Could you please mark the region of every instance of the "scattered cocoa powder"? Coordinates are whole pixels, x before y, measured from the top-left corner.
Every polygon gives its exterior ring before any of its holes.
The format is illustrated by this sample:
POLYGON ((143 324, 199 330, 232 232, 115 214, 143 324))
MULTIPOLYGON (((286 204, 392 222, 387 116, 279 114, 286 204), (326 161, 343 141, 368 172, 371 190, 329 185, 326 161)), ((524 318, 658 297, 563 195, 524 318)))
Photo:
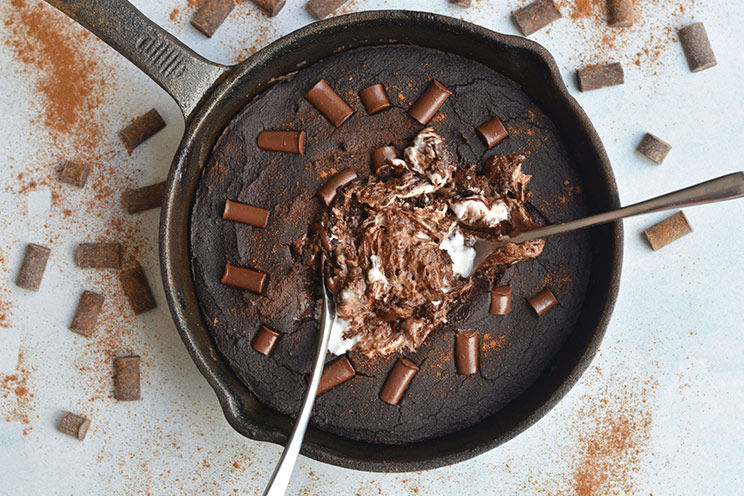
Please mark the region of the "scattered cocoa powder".
POLYGON ((495 337, 490 334, 484 334, 482 338, 481 349, 482 351, 489 352, 493 350, 497 350, 501 348, 505 339, 505 334, 501 334, 495 337))
POLYGON ((575 25, 572 29, 576 32, 572 39, 575 46, 574 55, 569 58, 579 66, 619 61, 626 67, 634 66, 642 69, 647 75, 658 74, 659 69, 668 64, 675 56, 672 49, 677 41, 676 29, 695 5, 697 0, 636 0, 634 4, 634 24, 626 29, 608 26, 606 0, 557 0, 556 2, 564 16, 575 25))
POLYGON ((27 364, 23 353, 19 353, 17 370, 11 374, 0 374, 0 414, 4 415, 6 422, 18 422, 23 426, 23 435, 28 435, 33 428, 31 421, 37 417, 35 413, 36 404, 34 395, 29 389, 29 377, 33 368, 27 364))
MULTIPOLYGON (((13 0, 0 13, 9 34, 3 41, 37 90, 38 118, 22 133, 32 135, 39 144, 35 156, 23 158, 27 165, 5 189, 20 196, 43 186, 50 188, 52 199, 49 221, 41 228, 49 243, 54 245, 58 237, 69 239, 70 234, 88 241, 112 241, 124 244, 124 262, 126 268, 142 260, 156 248, 156 232, 144 232, 142 217, 126 215, 118 199, 125 190, 139 186, 140 170, 130 167, 123 169, 117 156, 125 152, 116 138, 117 125, 106 126, 107 93, 116 86, 117 72, 116 62, 104 44, 47 3, 36 0, 13 0), (55 167, 64 159, 80 160, 93 165, 93 171, 84 189, 73 191, 55 179, 55 167)), ((82 287, 104 294, 106 300, 93 337, 76 342, 81 356, 75 362, 84 375, 85 390, 94 404, 111 395, 110 367, 112 355, 132 351, 132 332, 136 327, 136 321, 114 271, 83 271, 75 275, 84 279, 82 287)), ((0 304, 0 315, 6 314, 5 305, 0 304)), ((118 115, 116 121, 127 122, 118 115)))
POLYGON ((649 401, 655 390, 657 383, 652 376, 644 380, 613 384, 613 388, 607 391, 607 395, 584 398, 578 413, 581 417, 577 450, 578 456, 574 464, 571 483, 573 494, 580 496, 602 496, 612 494, 637 494, 635 479, 642 469, 642 460, 649 441, 652 424, 652 413, 649 401))
MULTIPOLYGON (((10 327, 11 302, 10 299, 9 277, 3 277, 0 281, 0 328, 6 328, 10 327)), ((0 274, 7 274, 9 272, 5 247, 0 246, 0 274)))

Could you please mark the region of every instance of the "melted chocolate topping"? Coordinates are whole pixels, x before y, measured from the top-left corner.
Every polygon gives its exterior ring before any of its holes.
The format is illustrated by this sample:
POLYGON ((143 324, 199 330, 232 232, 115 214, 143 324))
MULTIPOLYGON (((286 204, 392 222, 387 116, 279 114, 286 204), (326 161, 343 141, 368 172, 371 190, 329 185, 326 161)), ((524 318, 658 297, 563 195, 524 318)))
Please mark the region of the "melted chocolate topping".
POLYGON ((484 273, 498 265, 509 265, 540 255, 544 245, 543 240, 516 245, 507 245, 496 253, 480 268, 471 267, 475 253, 472 247, 476 237, 498 237, 517 228, 536 225, 524 204, 528 195, 526 187, 531 177, 521 171, 522 155, 493 157, 485 166, 483 174, 478 174, 474 167, 458 167, 441 136, 428 128, 421 131, 404 153, 404 160, 395 158, 391 172, 381 177, 372 175, 362 182, 353 182, 342 188, 321 221, 329 237, 331 257, 336 266, 331 285, 335 290, 339 318, 351 324, 343 337, 359 339, 355 349, 369 356, 382 355, 405 350, 414 351, 436 327, 443 323, 461 296, 473 287, 473 272, 484 273))

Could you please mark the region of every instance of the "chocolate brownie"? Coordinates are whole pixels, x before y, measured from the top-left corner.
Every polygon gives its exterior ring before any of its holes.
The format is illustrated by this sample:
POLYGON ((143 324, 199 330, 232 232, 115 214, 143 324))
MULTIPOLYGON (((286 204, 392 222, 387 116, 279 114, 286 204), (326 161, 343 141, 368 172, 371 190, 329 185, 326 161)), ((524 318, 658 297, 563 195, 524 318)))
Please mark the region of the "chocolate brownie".
MULTIPOLYGON (((191 221, 192 268, 202 312, 217 347, 243 383, 267 406, 293 416, 299 409, 317 340, 316 302, 319 297, 317 269, 298 264, 291 247, 328 209, 315 195, 334 174, 352 167, 361 182, 371 174, 371 152, 389 144, 402 151, 423 128, 406 112, 435 78, 453 93, 428 126, 445 139, 458 167, 474 166, 477 171, 493 156, 526 155, 523 170, 532 176, 529 210, 541 222, 560 222, 587 214, 579 173, 556 128, 516 83, 480 64, 460 56, 413 46, 387 46, 356 49, 339 53, 276 82, 250 103, 234 118, 217 143, 199 185, 191 221), (323 78, 356 112, 336 129, 303 96, 323 78), (304 155, 259 150, 257 138, 262 130, 295 130, 307 133, 304 155), (220 284, 226 262, 269 274, 261 295, 220 284), (272 211, 265 229, 221 219, 227 199, 272 211), (371 116, 366 113, 357 92, 379 82, 385 86, 393 107, 371 116), (475 128, 498 114, 510 137, 489 149, 478 136, 475 128), (269 357, 255 351, 250 343, 263 324, 281 335, 269 357)), ((576 232, 547 240, 542 255, 474 279, 472 289, 466 292, 447 317, 415 351, 402 354, 420 368, 399 403, 393 406, 378 399, 383 383, 401 354, 368 357, 352 349, 347 355, 357 375, 318 397, 311 421, 316 427, 350 438, 378 443, 399 444, 436 437, 466 428, 489 417, 514 400, 547 368, 571 331, 584 301, 590 272, 592 242, 588 232, 576 232), (458 376, 453 355, 456 330, 480 330, 480 366, 478 374, 458 376), (506 316, 489 314, 491 288, 510 284, 513 291, 512 312, 506 316), (555 292, 561 305, 538 319, 526 301, 547 286, 555 292)))

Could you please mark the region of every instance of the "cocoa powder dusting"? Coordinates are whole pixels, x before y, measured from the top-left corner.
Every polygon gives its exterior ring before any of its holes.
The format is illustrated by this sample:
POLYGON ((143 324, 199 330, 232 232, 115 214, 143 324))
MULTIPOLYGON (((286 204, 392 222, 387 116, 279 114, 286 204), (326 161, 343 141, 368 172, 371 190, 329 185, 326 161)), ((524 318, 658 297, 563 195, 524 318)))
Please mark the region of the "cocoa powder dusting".
POLYGON ((605 0, 555 0, 564 16, 569 18, 576 33, 572 38, 576 46, 575 56, 568 58, 580 66, 620 61, 626 68, 632 66, 639 67, 647 74, 657 74, 660 68, 668 64, 675 56, 672 50, 677 41, 676 28, 689 17, 689 11, 695 7, 697 0, 635 0, 634 5, 634 23, 631 27, 621 28, 609 26, 607 19, 607 8, 605 0))
POLYGON ((601 496, 613 494, 635 494, 637 490, 635 479, 640 472, 643 457, 649 441, 652 423, 652 413, 649 400, 658 384, 653 378, 649 377, 645 381, 614 384, 612 390, 608 390, 606 395, 584 398, 580 412, 582 427, 579 431, 578 456, 575 463, 571 485, 574 493, 578 496, 601 496))
POLYGON ((0 273, 4 274, 8 274, 8 277, 4 277, 0 279, 0 329, 10 327, 11 302, 10 299, 10 283, 9 270, 7 262, 7 257, 5 247, 0 246, 0 273))
POLYGON ((0 414, 3 415, 7 422, 19 422, 22 427, 24 435, 28 435, 33 428, 32 421, 38 417, 35 412, 36 404, 34 395, 29 389, 29 378, 33 368, 27 364, 22 351, 18 358, 18 365, 16 371, 11 374, 0 374, 0 414))
POLYGON ((576 496, 607 496, 639 494, 639 476, 654 456, 649 447, 651 436, 654 406, 658 382, 652 375, 626 377, 617 372, 604 373, 600 367, 595 367, 586 373, 582 380, 590 384, 591 391, 583 394, 559 421, 565 428, 567 440, 560 450, 561 462, 566 464, 566 470, 558 474, 548 470, 530 478, 528 487, 524 487, 525 491, 543 496, 571 495, 576 496))
MULTIPOLYGON (((20 130, 24 137, 31 134, 38 144, 34 157, 22 159, 26 165, 5 188, 23 200, 26 193, 45 186, 51 190, 52 202, 48 220, 38 236, 53 249, 62 246, 62 241, 78 240, 122 243, 124 268, 128 268, 148 257, 156 247, 154 232, 143 229, 143 216, 127 215, 119 202, 122 192, 140 185, 140 170, 136 167, 122 167, 120 155, 126 154, 115 134, 133 116, 107 115, 117 104, 106 100, 107 93, 114 88, 118 66, 128 62, 112 60, 110 50, 99 40, 45 2, 22 0, 12 0, 0 14, 10 34, 4 42, 37 91, 35 104, 38 117, 32 120, 31 128, 20 130), (92 171, 85 187, 80 190, 61 184, 56 177, 56 169, 62 160, 74 160, 91 164, 92 171)), ((81 379, 92 403, 110 396, 110 370, 112 356, 131 351, 136 320, 117 280, 118 271, 100 270, 78 271, 71 267, 80 289, 91 289, 107 297, 92 338, 77 338, 74 345, 80 354, 74 365, 83 373, 81 379)), ((33 381, 29 369, 19 369, 18 378, 5 381, 23 380, 30 383, 21 389, 25 397, 34 397, 27 392, 33 381)), ((0 326, 6 326, 8 309, 4 294, 0 292, 0 326)), ((22 421, 30 420, 32 416, 13 414, 22 421)))

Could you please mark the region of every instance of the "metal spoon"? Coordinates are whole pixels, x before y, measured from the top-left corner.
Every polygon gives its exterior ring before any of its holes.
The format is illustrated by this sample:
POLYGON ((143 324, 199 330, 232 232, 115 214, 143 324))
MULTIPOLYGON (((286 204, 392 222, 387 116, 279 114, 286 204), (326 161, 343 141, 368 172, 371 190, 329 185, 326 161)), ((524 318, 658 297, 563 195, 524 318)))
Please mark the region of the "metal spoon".
POLYGON ((283 496, 286 492, 307 428, 319 385, 333 325, 336 318, 336 308, 334 299, 326 284, 325 269, 323 262, 321 266, 323 295, 318 348, 314 361, 311 378, 300 409, 296 422, 283 452, 267 486, 263 494, 265 496, 283 496))
POLYGON ((509 243, 521 243, 598 225, 634 216, 677 208, 729 200, 744 197, 744 171, 730 174, 648 200, 615 210, 564 223, 552 225, 518 233, 514 237, 504 236, 499 241, 481 240, 476 241, 473 247, 476 251, 473 267, 477 268, 499 248, 509 243))

